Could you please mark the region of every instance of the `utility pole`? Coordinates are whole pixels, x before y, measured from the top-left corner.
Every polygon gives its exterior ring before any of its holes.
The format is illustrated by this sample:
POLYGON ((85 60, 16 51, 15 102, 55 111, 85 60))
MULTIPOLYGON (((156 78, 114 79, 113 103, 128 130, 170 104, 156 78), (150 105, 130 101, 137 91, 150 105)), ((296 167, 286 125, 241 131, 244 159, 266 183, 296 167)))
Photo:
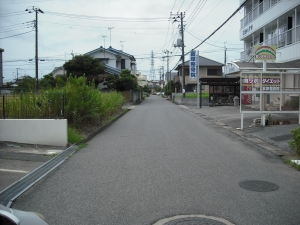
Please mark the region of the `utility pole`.
POLYGON ((17 81, 18 79, 18 70, 21 68, 16 68, 17 72, 17 81))
MULTIPOLYGON (((227 57, 226 54, 226 50, 227 50, 226 46, 226 42, 224 42, 225 55, 224 56, 224 67, 225 69, 227 59, 225 58, 227 57)), ((224 70, 224 72, 225 72, 225 71, 224 70)))
POLYGON ((176 47, 181 47, 182 53, 181 60, 182 58, 182 88, 183 98, 185 98, 185 82, 184 65, 184 57, 185 59, 184 50, 184 32, 183 19, 185 16, 185 12, 184 15, 181 11, 181 13, 173 14, 171 13, 170 15, 173 20, 173 24, 175 22, 179 22, 177 19, 180 18, 180 23, 181 42, 179 45, 175 46, 176 47))
POLYGON ((3 77, 4 79, 3 74, 3 65, 2 54, 4 51, 4 49, 0 48, 0 93, 1 95, 1 91, 3 84, 3 77))
POLYGON ((167 56, 167 70, 166 74, 167 84, 169 83, 169 85, 167 86, 169 90, 170 86, 171 77, 170 73, 169 68, 169 53, 173 54, 171 53, 173 52, 170 52, 167 50, 162 51, 166 54, 167 54, 166 58, 167 56))
POLYGON ((36 94, 38 91, 38 12, 43 13, 45 13, 42 10, 33 6, 32 5, 32 9, 28 8, 24 11, 28 11, 28 13, 32 13, 34 10, 36 18, 35 21, 35 68, 36 72, 35 70, 36 78, 36 94))
POLYGON ((111 45, 111 29, 115 28, 113 27, 108 27, 108 28, 110 31, 110 47, 111 45))

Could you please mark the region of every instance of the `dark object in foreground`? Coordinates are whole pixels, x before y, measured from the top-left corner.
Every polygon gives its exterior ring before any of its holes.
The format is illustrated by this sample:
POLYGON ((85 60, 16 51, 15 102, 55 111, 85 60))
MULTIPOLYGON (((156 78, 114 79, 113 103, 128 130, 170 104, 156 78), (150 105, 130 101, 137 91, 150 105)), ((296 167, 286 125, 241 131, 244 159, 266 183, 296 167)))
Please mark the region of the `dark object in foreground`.
POLYGON ((15 209, 12 209, 4 206, 0 204, 0 224, 3 225, 48 225, 48 223, 46 223, 42 215, 38 213, 32 212, 28 212, 15 209))

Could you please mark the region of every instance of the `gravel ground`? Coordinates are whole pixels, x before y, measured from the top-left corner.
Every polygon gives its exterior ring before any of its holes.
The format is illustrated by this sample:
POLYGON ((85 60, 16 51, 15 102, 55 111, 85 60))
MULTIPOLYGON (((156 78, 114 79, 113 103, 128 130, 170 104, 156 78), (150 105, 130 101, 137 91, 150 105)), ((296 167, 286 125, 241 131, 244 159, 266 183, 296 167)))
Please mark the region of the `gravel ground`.
POLYGON ((289 146, 288 141, 292 139, 292 134, 289 132, 293 129, 297 128, 300 125, 296 124, 293 124, 289 125, 276 125, 263 127, 259 127, 262 129, 257 130, 250 134, 261 139, 278 147, 286 151, 292 152, 292 151, 289 146))

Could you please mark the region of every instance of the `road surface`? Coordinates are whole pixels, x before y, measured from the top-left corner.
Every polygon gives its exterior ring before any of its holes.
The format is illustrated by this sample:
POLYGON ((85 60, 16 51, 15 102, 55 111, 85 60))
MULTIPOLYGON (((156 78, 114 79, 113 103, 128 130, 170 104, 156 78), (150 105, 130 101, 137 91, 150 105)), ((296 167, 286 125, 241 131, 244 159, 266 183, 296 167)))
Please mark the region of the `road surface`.
POLYGON ((38 211, 45 216, 49 224, 66 225, 99 224, 150 225, 162 219, 179 215, 202 215, 221 218, 234 224, 246 225, 261 224, 265 225, 300 224, 300 216, 299 212, 300 204, 300 173, 282 162, 279 158, 268 151, 224 129, 213 123, 186 110, 159 96, 151 96, 122 117, 109 127, 89 141, 87 146, 79 151, 32 188, 20 197, 13 203, 12 207, 29 211, 38 211))

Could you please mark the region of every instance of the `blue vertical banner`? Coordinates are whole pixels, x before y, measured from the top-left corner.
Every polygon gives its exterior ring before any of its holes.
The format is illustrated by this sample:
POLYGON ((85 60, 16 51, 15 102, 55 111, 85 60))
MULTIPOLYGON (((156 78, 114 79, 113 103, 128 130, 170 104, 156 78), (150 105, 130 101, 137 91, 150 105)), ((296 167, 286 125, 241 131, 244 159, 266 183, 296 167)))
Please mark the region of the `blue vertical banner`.
POLYGON ((197 71, 196 50, 192 50, 190 53, 190 80, 196 80, 197 78, 197 71))

